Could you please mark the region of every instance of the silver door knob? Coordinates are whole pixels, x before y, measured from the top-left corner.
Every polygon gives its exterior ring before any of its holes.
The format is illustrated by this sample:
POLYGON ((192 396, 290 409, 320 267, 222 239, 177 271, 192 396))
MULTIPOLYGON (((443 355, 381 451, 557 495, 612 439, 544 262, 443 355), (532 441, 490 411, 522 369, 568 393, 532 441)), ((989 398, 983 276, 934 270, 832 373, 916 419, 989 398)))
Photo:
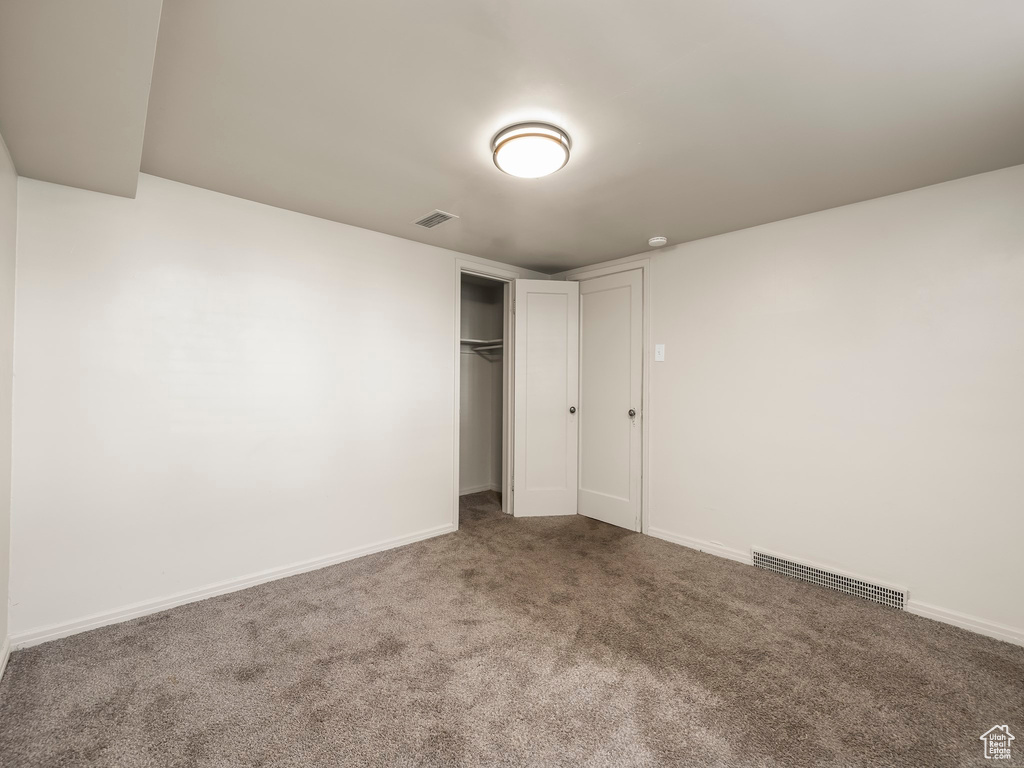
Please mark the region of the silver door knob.
POLYGON ((631 409, 627 412, 630 418, 634 418, 636 415, 636 413, 635 409, 631 409))
POLYGON ((576 408, 575 406, 571 406, 569 410, 570 414, 575 414, 576 410, 576 408))

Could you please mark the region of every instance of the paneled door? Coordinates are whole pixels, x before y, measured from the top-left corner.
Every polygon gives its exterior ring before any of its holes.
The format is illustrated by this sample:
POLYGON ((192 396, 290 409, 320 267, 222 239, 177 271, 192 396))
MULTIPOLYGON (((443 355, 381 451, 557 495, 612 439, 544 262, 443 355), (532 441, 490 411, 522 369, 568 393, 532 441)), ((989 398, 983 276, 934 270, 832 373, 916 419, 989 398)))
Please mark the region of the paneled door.
POLYGON ((577 513, 578 447, 579 283, 520 279, 513 283, 514 332, 514 418, 513 507, 515 516, 565 515, 577 513))
POLYGON ((640 530, 642 385, 643 310, 642 270, 637 269, 582 281, 580 285, 580 326, 579 481, 578 510, 580 514, 632 530, 640 530))

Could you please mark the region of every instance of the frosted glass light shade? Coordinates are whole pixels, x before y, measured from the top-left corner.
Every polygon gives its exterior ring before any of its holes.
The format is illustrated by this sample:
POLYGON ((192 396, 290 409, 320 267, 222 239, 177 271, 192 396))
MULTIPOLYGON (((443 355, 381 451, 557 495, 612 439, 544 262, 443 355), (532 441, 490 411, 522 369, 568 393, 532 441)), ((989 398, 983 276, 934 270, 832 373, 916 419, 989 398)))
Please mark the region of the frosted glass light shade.
POLYGON ((507 128, 498 133, 492 142, 494 164, 505 173, 522 178, 538 178, 558 171, 568 162, 570 151, 570 141, 568 135, 562 130, 553 125, 542 123, 522 123, 507 128))

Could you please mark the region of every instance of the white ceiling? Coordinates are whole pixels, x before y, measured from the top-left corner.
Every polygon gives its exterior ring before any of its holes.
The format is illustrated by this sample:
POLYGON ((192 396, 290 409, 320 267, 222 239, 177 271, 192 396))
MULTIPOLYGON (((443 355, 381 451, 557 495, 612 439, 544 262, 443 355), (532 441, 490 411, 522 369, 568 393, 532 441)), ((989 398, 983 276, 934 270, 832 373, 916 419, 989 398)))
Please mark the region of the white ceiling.
MULTIPOLYGON (((781 4, 758 0, 516 0, 378 0, 374 2, 328 0, 167 0, 163 6, 141 166, 146 173, 547 272, 637 253, 654 234, 681 242, 1024 162, 1024 3, 1019 0, 788 0, 781 4), (544 180, 515 179, 494 169, 488 142, 497 129, 519 120, 551 120, 570 132, 575 146, 567 168, 544 180), (409 223, 437 207, 462 218, 428 231, 409 223)), ((56 100, 30 81, 13 99, 0 95, 0 125, 20 173, 30 175, 20 139, 6 135, 27 103, 56 100)), ((108 118, 110 137, 124 125, 110 103, 122 88, 92 77, 89 86, 108 89, 91 103, 63 112, 64 122, 108 118)), ((139 19, 140 40, 123 40, 112 18, 112 36, 103 50, 84 52, 74 60, 52 51, 59 64, 102 74, 89 57, 140 46, 148 27, 139 19)), ((121 14, 124 1, 90 4, 92 17, 121 14)), ((135 73, 137 55, 123 54, 119 77, 135 73)), ((57 107, 31 120, 60 120, 57 107)), ((67 183, 95 188, 79 172, 67 183)), ((59 152, 53 163, 75 162, 59 152)), ((20 77, 7 73, 3 89, 20 77)))
POLYGON ((66 0, 1 0, 0 5, 0 130, 20 175, 134 198, 137 185, 161 5, 160 0, 89 0, 83 3, 66 0))

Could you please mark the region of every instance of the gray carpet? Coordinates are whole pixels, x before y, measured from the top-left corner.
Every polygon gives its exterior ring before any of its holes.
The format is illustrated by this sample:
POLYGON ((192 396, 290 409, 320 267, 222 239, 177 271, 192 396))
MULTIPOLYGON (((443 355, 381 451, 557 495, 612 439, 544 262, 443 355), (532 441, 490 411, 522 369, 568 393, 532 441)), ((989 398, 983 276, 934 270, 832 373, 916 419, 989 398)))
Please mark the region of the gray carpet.
POLYGON ((17 652, 0 686, 0 762, 4 766, 382 766, 429 765, 942 766, 983 766, 980 734, 995 724, 1008 724, 1018 737, 1014 765, 1024 765, 1024 649, 582 518, 512 519, 500 515, 493 493, 464 498, 460 532, 17 652))

